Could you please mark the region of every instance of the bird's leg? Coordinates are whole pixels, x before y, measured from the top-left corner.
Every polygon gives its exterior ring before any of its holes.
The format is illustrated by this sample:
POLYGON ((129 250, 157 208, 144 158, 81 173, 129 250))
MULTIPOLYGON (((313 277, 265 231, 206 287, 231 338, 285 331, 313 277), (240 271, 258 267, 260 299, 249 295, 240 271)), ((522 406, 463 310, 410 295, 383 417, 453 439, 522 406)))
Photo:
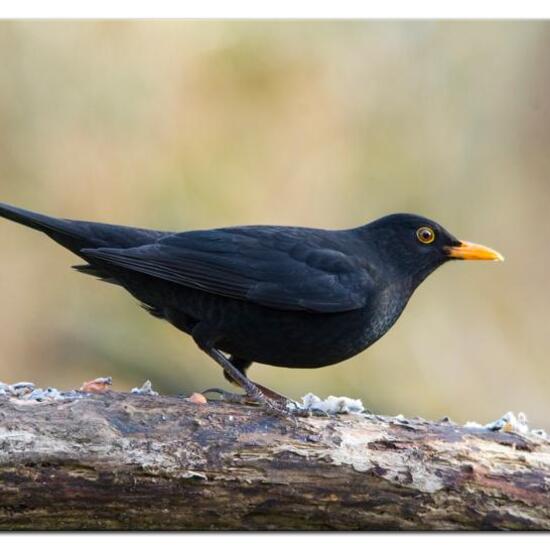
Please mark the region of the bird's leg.
POLYGON ((224 370, 224 374, 232 379, 233 382, 245 390, 246 396, 256 402, 262 403, 265 401, 265 397, 255 384, 246 377, 239 369, 234 366, 224 354, 217 349, 213 348, 206 351, 213 359, 221 365, 224 370))
POLYGON ((235 367, 234 367, 226 356, 216 348, 212 348, 203 350, 212 358, 221 365, 224 370, 246 393, 245 398, 247 402, 251 401, 259 404, 265 407, 271 412, 281 416, 291 416, 291 412, 281 403, 265 396, 261 390, 249 379, 235 367))
MULTIPOLYGON (((293 403, 293 400, 266 387, 256 382, 253 382, 260 391, 267 397, 279 402, 285 406, 290 403, 293 403)), ((247 371, 252 364, 252 361, 231 355, 229 359, 232 364, 244 375, 248 378, 247 371)), ((235 382, 227 376, 227 374, 224 370, 224 375, 229 382, 234 384, 235 382)))
MULTIPOLYGON (((289 398, 270 389, 256 382, 253 382, 258 389, 268 398, 279 403, 286 408, 288 404, 292 404, 295 402, 289 398)), ((250 399, 248 396, 229 392, 218 388, 211 388, 205 392, 219 394, 224 400, 237 403, 250 403, 250 399)), ((246 377, 246 372, 253 362, 233 355, 228 358, 232 365, 236 368, 246 377)), ((239 385, 228 373, 224 369, 224 377, 232 384, 239 385)))
POLYGON ((260 390, 247 378, 243 371, 244 369, 237 366, 221 352, 217 349, 212 347, 202 349, 219 364, 221 365, 224 371, 224 377, 229 381, 245 390, 246 395, 234 394, 214 387, 202 393, 220 393, 226 400, 234 402, 243 402, 243 398, 251 400, 254 402, 262 402, 264 397, 260 390))
MULTIPOLYGON (((204 323, 199 323, 193 328, 192 336, 199 347, 220 365, 224 370, 224 375, 231 380, 245 391, 246 395, 239 397, 241 404, 244 397, 247 401, 251 401, 262 405, 274 413, 279 415, 288 416, 291 414, 286 405, 288 401, 283 404, 277 400, 265 396, 264 394, 244 373, 250 365, 249 361, 241 360, 235 365, 218 349, 215 347, 217 339, 204 323)), ((221 393, 217 389, 213 389, 217 393, 221 393)), ((220 395, 225 396, 225 391, 220 395)), ((234 393, 229 400, 234 397, 234 393)))
MULTIPOLYGON (((231 392, 218 388, 209 388, 201 393, 213 393, 217 394, 225 401, 234 403, 245 404, 255 403, 245 394, 239 394, 231 392)), ((252 362, 232 355, 228 360, 243 376, 246 376, 246 370, 251 366, 252 362)), ((224 368, 223 373, 227 381, 236 386, 241 387, 241 386, 224 368)))
POLYGON ((234 383, 238 385, 246 392, 245 395, 241 395, 214 388, 205 391, 202 393, 218 393, 227 401, 234 403, 248 404, 255 403, 263 406, 271 412, 281 416, 291 416, 291 412, 286 407, 286 403, 281 403, 265 396, 261 390, 248 378, 232 365, 222 352, 214 348, 204 351, 220 365, 229 376, 233 377, 234 383))

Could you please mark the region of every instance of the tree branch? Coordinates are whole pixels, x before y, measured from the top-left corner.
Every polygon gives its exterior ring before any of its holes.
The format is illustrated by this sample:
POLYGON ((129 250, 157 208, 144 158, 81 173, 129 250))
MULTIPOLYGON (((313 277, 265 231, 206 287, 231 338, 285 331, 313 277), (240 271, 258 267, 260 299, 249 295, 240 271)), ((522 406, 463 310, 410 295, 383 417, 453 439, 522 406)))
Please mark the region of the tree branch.
POLYGON ((219 403, 193 404, 176 397, 131 395, 111 392, 105 394, 58 401, 39 402, 0 398, 0 529, 175 529, 198 530, 387 529, 550 529, 550 442, 539 437, 461 427, 453 423, 354 415, 298 419, 296 423, 265 415, 260 409, 219 403))

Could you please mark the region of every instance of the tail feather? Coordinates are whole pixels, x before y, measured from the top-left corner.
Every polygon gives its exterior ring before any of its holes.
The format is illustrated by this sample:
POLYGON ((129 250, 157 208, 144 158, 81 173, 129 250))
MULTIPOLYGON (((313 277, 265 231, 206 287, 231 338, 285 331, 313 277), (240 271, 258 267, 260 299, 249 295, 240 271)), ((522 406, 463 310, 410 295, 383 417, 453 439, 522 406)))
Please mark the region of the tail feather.
POLYGON ((61 219, 44 215, 6 204, 0 202, 0 216, 34 229, 41 231, 66 248, 77 254, 84 248, 112 247, 117 248, 128 248, 152 243, 161 237, 167 235, 167 232, 156 231, 109 224, 61 219))
POLYGON ((10 220, 32 228, 37 230, 44 231, 48 230, 62 231, 65 221, 37 213, 3 203, 0 203, 0 216, 10 220))

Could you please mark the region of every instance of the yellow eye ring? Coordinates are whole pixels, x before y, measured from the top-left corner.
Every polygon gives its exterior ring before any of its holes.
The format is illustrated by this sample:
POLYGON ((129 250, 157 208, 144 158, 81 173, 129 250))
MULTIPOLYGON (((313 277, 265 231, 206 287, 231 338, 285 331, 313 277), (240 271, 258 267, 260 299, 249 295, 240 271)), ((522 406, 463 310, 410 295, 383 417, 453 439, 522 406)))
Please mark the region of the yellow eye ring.
POLYGON ((421 227, 416 231, 416 235, 419 241, 424 244, 430 244, 434 242, 435 238, 435 234, 434 230, 429 227, 421 227))

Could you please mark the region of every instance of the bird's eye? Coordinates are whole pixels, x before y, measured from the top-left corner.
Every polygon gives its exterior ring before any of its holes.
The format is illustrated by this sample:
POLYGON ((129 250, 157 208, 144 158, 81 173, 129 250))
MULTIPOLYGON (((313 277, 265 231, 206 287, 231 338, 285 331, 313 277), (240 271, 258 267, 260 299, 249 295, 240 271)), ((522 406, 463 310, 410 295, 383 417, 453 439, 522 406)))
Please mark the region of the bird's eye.
POLYGON ((434 230, 428 227, 421 227, 416 231, 416 235, 419 241, 424 244, 431 244, 435 239, 435 234, 434 230))

